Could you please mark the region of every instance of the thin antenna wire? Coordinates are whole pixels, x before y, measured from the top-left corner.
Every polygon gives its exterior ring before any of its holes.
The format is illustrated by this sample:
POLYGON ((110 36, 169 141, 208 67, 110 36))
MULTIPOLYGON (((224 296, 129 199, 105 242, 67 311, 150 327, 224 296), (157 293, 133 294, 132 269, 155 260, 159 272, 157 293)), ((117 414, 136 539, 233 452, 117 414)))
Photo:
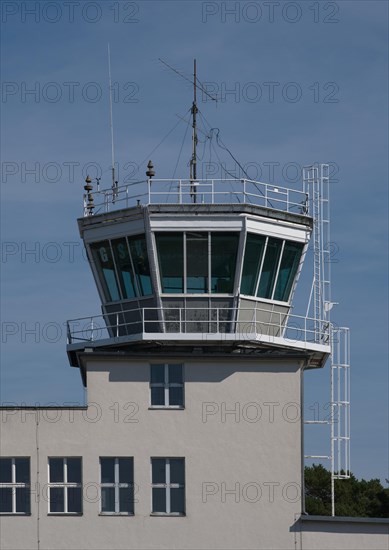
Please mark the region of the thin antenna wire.
POLYGON ((114 142, 113 119, 112 96, 111 66, 110 45, 108 42, 108 62, 109 82, 109 86, 110 120, 111 142, 112 171, 112 188, 114 192, 113 195, 113 200, 115 199, 116 193, 117 182, 115 180, 115 165, 114 146, 114 142))
POLYGON ((193 81, 160 58, 157 59, 174 72, 192 84, 197 88, 201 90, 203 94, 207 95, 212 100, 218 102, 217 97, 215 97, 208 93, 204 88, 202 84, 197 77, 197 75, 194 80, 195 81, 193 81), (196 83, 199 82, 200 86, 196 83))

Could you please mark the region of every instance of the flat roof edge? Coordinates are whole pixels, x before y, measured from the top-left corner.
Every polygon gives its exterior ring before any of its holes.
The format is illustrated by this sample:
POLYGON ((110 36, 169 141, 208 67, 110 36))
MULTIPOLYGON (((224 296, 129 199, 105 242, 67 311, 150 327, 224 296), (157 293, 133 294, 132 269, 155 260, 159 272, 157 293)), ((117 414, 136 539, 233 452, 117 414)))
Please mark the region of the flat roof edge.
POLYGON ((373 523, 387 525, 389 526, 389 518, 362 517, 344 516, 335 516, 301 515, 300 518, 303 522, 319 522, 352 523, 373 523))
POLYGON ((285 210, 279 210, 259 205, 243 203, 237 204, 222 203, 218 204, 161 204, 149 204, 129 207, 105 212, 97 213, 92 216, 81 217, 77 219, 81 235, 85 229, 93 227, 102 223, 106 223, 129 220, 143 216, 143 211, 147 209, 150 214, 193 214, 242 213, 251 214, 264 217, 271 219, 288 221, 300 224, 312 228, 314 219, 310 216, 285 210))

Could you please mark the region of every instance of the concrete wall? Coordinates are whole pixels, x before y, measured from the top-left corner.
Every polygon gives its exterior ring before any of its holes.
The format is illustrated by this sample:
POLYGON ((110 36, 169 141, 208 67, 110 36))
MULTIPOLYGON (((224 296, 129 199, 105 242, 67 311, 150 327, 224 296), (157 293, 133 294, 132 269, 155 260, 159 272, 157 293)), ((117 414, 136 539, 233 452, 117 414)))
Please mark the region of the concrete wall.
POLYGON ((87 410, 2 411, 2 456, 31 456, 31 484, 39 483, 40 503, 33 494, 31 517, 1 517, 1 550, 36 548, 45 549, 74 548, 94 549, 155 548, 205 549, 254 548, 295 548, 296 536, 293 527, 301 509, 300 492, 301 463, 299 406, 300 398, 300 366, 298 361, 265 361, 235 358, 228 359, 176 360, 185 364, 185 410, 149 410, 149 361, 140 359, 102 357, 98 360, 94 354, 88 364, 87 373, 89 406, 87 410), (95 489, 99 483, 99 456, 133 456, 136 488, 135 516, 129 517, 99 516, 99 499, 95 489), (46 494, 48 456, 79 456, 83 458, 84 507, 82 517, 49 516, 46 494), (150 457, 186 457, 186 517, 151 517, 150 457))

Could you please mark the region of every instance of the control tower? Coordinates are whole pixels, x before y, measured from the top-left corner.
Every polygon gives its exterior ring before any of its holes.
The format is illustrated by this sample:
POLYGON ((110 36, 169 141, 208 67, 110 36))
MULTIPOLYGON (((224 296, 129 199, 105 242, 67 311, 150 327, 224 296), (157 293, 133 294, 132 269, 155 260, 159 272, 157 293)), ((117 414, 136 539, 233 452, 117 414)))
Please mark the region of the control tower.
MULTIPOLYGON (((290 548, 294 538, 294 523, 303 510, 303 470, 304 466, 302 404, 303 372, 308 369, 323 367, 331 352, 331 324, 323 318, 292 314, 293 298, 314 226, 313 212, 314 198, 308 186, 300 191, 248 180, 156 180, 153 165, 149 162, 146 181, 95 192, 88 177, 85 184, 84 215, 77 221, 101 301, 101 315, 69 321, 67 351, 71 365, 79 368, 88 392, 88 401, 108 411, 123 401, 123 408, 139 411, 139 424, 128 433, 128 425, 101 419, 98 442, 90 441, 89 448, 96 455, 132 456, 140 471, 136 479, 144 493, 135 506, 135 516, 146 522, 149 515, 185 517, 185 522, 169 526, 136 523, 134 548, 151 547, 161 540, 168 548, 290 548), (180 483, 172 486, 164 473, 162 485, 152 489, 151 505, 147 489, 152 482, 147 465, 155 460, 178 461, 185 470, 180 483), (160 502, 157 489, 167 491, 160 502), (242 531, 234 529, 236 523, 246 526, 242 531), (269 484, 278 494, 268 494, 269 484)), ((117 530, 114 538, 117 547, 126 542, 125 531, 117 530)), ((316 283, 313 295, 321 297, 316 283)))
POLYGON ((102 315, 68 322, 68 353, 72 365, 78 365, 77 354, 84 349, 120 350, 133 353, 140 351, 159 355, 179 350, 184 353, 255 355, 259 356, 304 354, 310 367, 322 367, 330 352, 329 325, 317 319, 294 315, 292 311, 294 294, 313 228, 313 218, 309 209, 310 199, 308 190, 297 191, 249 180, 160 180, 153 177, 153 165, 149 163, 149 176, 146 181, 93 193, 90 179, 86 181, 84 216, 77 221, 101 300, 102 315))
MULTIPOLYGON (((99 477, 94 462, 96 456, 132 460, 139 494, 130 511, 135 516, 129 540, 125 526, 110 532, 110 545, 119 548, 290 548, 296 546, 299 519, 304 512, 304 459, 331 459, 333 515, 334 511, 334 478, 348 475, 348 432, 338 427, 349 425, 349 398, 334 390, 334 379, 347 390, 349 370, 336 339, 338 354, 333 356, 334 331, 328 315, 333 305, 330 290, 328 165, 319 165, 305 170, 301 190, 245 179, 198 179, 197 175, 196 87, 194 83, 192 151, 189 179, 158 179, 152 161, 147 164, 146 179, 119 186, 113 175, 112 187, 103 190, 88 177, 85 182, 84 209, 78 225, 101 301, 101 313, 68 322, 68 355, 71 366, 79 368, 88 393, 88 405, 114 412, 114 421, 107 414, 89 434, 86 475, 99 477), (304 455, 303 380, 305 370, 323 367, 331 356, 331 449, 327 456, 304 455), (295 293, 310 241, 313 246, 313 284, 306 314, 297 315, 293 309, 295 293), (343 417, 335 429, 333 419, 343 417), (340 473, 344 455, 347 467, 340 473)), ((126 515, 118 496, 109 504, 102 493, 100 514, 126 515)), ((95 537, 106 536, 102 523, 93 521, 95 537)), ((120 490, 119 478, 112 476, 112 490, 120 490)))

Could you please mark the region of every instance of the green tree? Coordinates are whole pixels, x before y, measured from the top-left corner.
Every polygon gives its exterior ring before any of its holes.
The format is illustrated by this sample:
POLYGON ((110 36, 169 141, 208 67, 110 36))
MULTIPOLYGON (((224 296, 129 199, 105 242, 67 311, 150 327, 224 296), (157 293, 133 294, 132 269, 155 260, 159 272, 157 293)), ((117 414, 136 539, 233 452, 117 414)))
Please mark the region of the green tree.
MULTIPOLYGON (((335 480, 335 511, 337 516, 367 517, 389 518, 389 488, 384 488, 379 479, 363 480, 359 480, 351 473, 349 479, 335 480)), ((307 513, 311 515, 331 515, 331 473, 322 466, 313 464, 312 467, 305 467, 305 487, 306 509, 307 513)))

